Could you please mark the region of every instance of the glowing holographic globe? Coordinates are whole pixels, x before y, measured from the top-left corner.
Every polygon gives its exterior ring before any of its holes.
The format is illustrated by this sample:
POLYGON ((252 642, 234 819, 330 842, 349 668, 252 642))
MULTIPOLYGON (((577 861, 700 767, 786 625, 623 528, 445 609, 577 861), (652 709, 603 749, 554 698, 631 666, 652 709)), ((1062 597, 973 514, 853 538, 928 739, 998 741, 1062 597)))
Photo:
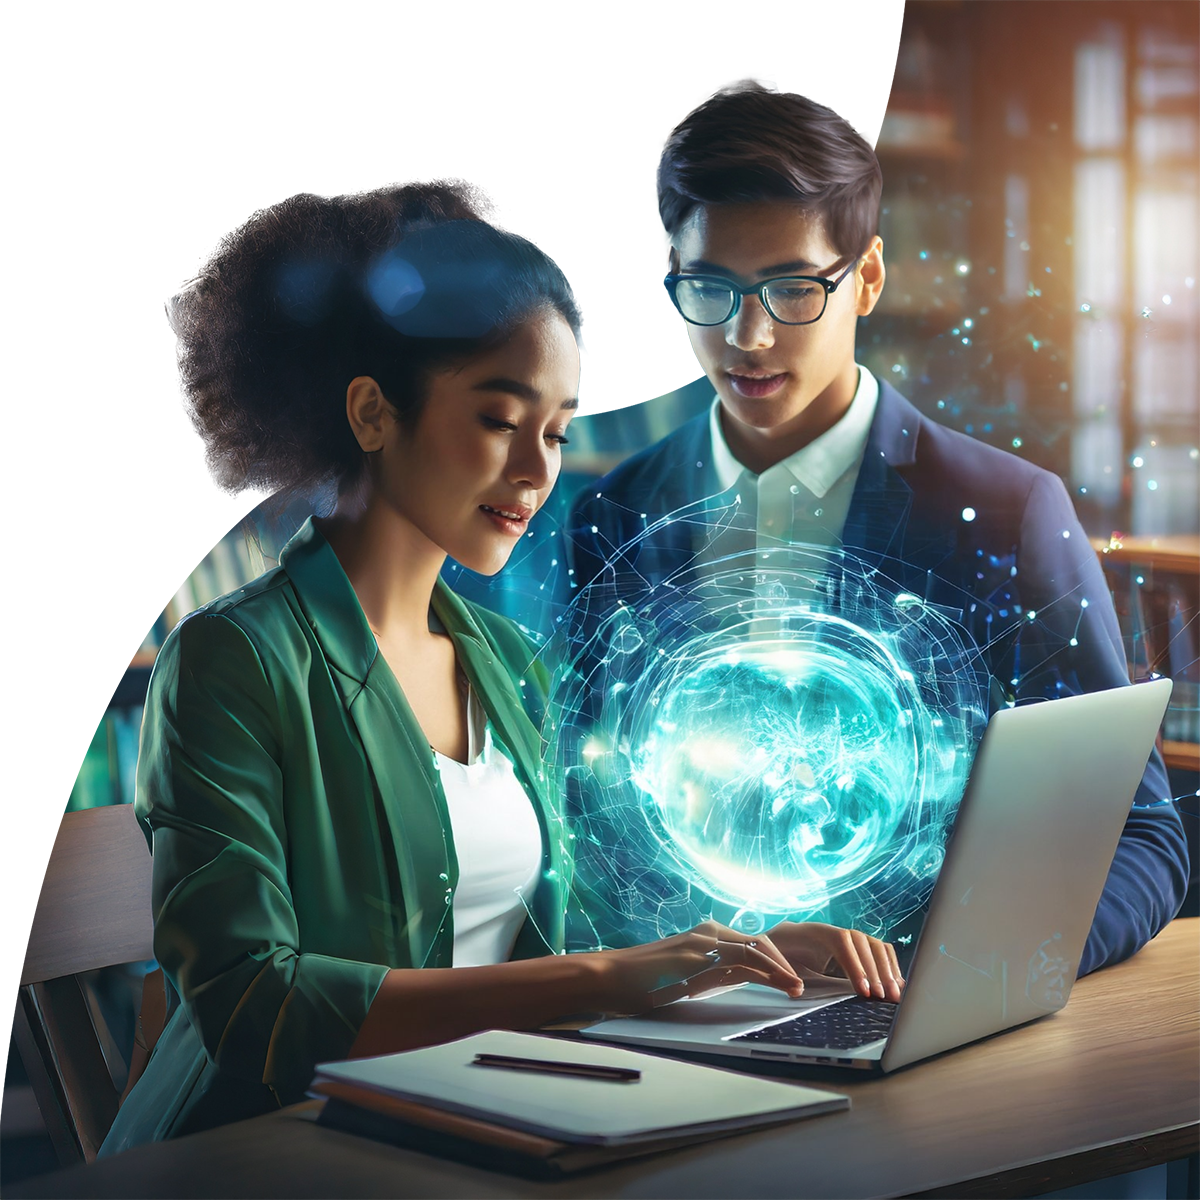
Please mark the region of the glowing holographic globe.
MULTIPOLYGON (((781 917, 832 920, 882 936, 923 903, 932 888, 987 712, 987 673, 954 612, 897 588, 882 571, 844 552, 797 545, 730 555, 628 597, 600 580, 581 593, 546 656, 555 666, 545 733, 548 762, 563 781, 583 918, 592 924, 581 936, 595 946, 670 935, 711 916, 753 934, 781 917)), ((636 559, 637 542, 620 552, 636 559)))
POLYGON ((809 613, 784 639, 716 644, 662 679, 651 701, 635 761, 635 778, 645 797, 648 818, 662 829, 662 842, 687 875, 711 895, 750 910, 779 913, 818 908, 890 868, 922 801, 926 757, 917 731, 928 724, 914 679, 881 641, 846 620, 809 613))

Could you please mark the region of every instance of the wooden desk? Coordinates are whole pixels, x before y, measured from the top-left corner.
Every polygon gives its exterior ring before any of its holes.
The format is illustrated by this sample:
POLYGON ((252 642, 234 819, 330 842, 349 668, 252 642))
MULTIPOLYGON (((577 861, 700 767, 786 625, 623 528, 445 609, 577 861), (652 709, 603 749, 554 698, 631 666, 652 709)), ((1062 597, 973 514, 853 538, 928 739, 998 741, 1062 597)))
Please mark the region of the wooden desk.
POLYGON ((315 1105, 306 1105, 173 1142, 143 1147, 105 1161, 24 1182, 5 1191, 10 1197, 203 1196, 754 1197, 977 1196, 1030 1195, 1184 1157, 1197 1151, 1200 1123, 1200 919, 1177 920, 1134 959, 1080 981, 1063 1013, 881 1079, 838 1083, 852 1095, 853 1110, 654 1157, 554 1183, 537 1184, 407 1152, 312 1125, 315 1105))

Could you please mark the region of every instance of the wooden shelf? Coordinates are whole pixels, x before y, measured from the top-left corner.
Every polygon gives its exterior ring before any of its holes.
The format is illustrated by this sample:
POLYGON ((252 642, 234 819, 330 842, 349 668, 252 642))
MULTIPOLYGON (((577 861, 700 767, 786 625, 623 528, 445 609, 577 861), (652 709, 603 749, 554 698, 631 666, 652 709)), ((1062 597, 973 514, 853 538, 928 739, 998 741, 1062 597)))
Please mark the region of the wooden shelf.
POLYGON ((924 159, 942 162, 958 162, 966 157, 966 146, 956 140, 927 140, 929 141, 895 142, 879 143, 876 148, 877 156, 882 159, 892 159, 908 161, 924 159))
POLYGON ((1184 535, 1145 537, 1119 537, 1115 535, 1109 540, 1093 539, 1092 544, 1103 560, 1172 572, 1186 573, 1194 577, 1200 576, 1200 535, 1184 535))
POLYGON ((59 464, 54 461, 54 455, 44 454, 0 454, 0 475, 55 475, 59 473, 59 464))
POLYGON ((1200 772, 1200 745, 1193 743, 1163 740, 1162 751, 1166 766, 1170 769, 1200 772))

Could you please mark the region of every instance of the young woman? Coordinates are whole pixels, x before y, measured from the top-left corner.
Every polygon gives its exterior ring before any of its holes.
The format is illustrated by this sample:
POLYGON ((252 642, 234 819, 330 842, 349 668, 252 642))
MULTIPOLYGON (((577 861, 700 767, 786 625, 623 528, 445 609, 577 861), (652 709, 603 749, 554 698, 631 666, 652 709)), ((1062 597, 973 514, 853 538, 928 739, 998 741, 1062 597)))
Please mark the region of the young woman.
POLYGON ((822 925, 791 925, 757 940, 712 924, 656 943, 589 954, 562 955, 571 843, 541 764, 539 735, 529 716, 542 699, 530 649, 510 622, 457 598, 438 578, 447 554, 480 573, 499 571, 554 484, 577 395, 579 313, 562 272, 531 243, 486 224, 469 188, 434 183, 331 199, 301 195, 259 213, 228 239, 172 307, 186 394, 221 484, 319 492, 335 498, 328 516, 307 521, 271 572, 185 619, 164 644, 150 685, 138 768, 137 813, 153 837, 155 946, 175 1003, 164 1032, 105 1143, 104 1152, 244 1118, 302 1098, 317 1062, 417 1047, 492 1027, 529 1028, 575 1012, 634 1011, 723 982, 755 981, 799 994, 798 968, 835 959, 864 992, 899 997, 899 972, 889 946, 822 925))

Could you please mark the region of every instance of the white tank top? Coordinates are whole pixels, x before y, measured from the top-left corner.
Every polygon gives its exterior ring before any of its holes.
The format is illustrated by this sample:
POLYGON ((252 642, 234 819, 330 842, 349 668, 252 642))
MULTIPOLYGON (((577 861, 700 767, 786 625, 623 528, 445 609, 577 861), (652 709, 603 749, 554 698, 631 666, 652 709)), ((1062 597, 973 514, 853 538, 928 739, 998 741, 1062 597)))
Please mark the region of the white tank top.
POLYGON ((535 889, 542 862, 542 837, 534 807, 516 776, 511 760, 493 740, 492 730, 472 688, 467 699, 469 746, 466 765, 433 750, 447 804, 460 874, 453 901, 453 966, 489 965, 508 960, 526 915, 526 906, 535 889))

